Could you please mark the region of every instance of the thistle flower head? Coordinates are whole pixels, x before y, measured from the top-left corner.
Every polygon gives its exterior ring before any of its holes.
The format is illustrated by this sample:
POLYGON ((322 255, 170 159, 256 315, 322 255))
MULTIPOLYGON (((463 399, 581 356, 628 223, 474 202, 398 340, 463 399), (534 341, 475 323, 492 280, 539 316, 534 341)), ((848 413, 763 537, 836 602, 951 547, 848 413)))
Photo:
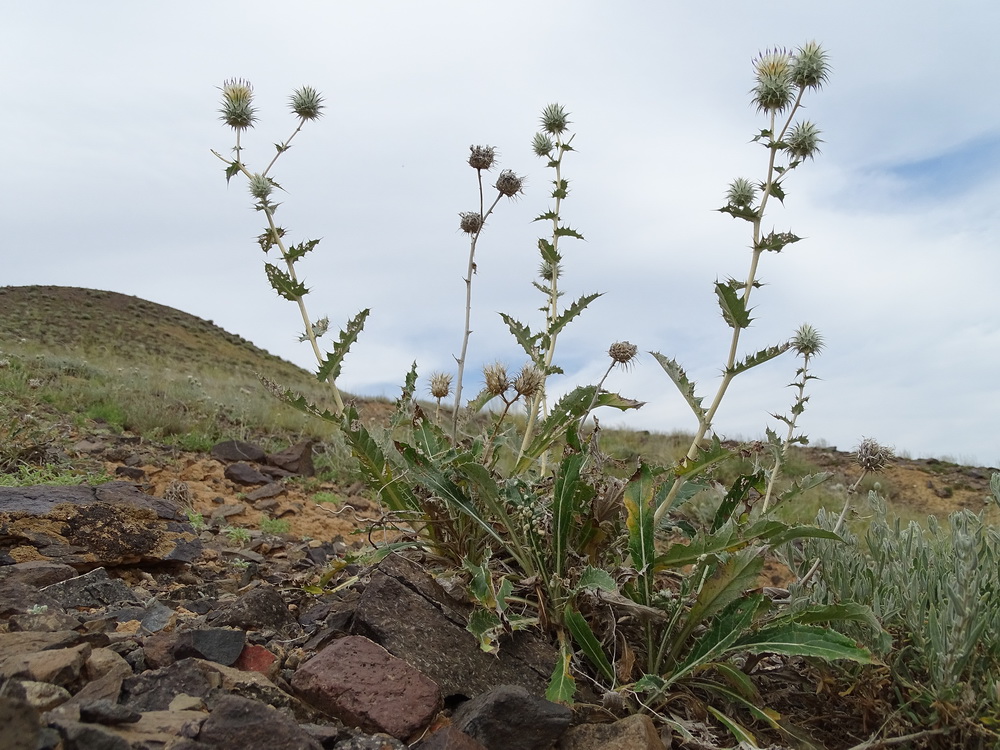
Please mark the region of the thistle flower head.
POLYGON ((496 158, 496 149, 492 146, 486 146, 478 145, 476 146, 470 146, 470 155, 468 159, 469 165, 475 169, 482 171, 491 169, 494 165, 496 158))
POLYGON ((894 457, 894 451, 890 448, 879 444, 876 440, 869 438, 863 438, 856 451, 856 461, 861 468, 867 472, 876 473, 885 468, 894 457))
POLYGON ((238 132, 253 126, 257 118, 253 104, 253 90, 251 84, 243 79, 227 79, 221 88, 222 94, 222 105, 219 111, 223 122, 238 132))
POLYGON ((290 107, 293 113, 304 121, 318 119, 322 114, 322 110, 324 109, 323 98, 316 89, 310 86, 304 86, 294 91, 290 98, 290 107))
POLYGON ((460 212, 460 230, 471 235, 477 234, 481 230, 483 223, 482 215, 478 212, 460 212))
POLYGON ((452 376, 450 374, 435 372, 430 376, 430 392, 433 398, 440 400, 449 396, 451 389, 452 376))
POLYGON ((614 363, 620 365, 626 369, 634 364, 638 351, 638 347, 627 341, 620 341, 612 344, 608 350, 608 354, 614 363))
POLYGON ((750 181, 744 178, 737 178, 729 187, 726 198, 729 205, 741 208, 747 208, 751 206, 756 199, 757 189, 750 181))
POLYGON ((544 259, 539 265, 539 276, 546 281, 551 283, 554 282, 560 278, 562 268, 559 263, 552 263, 544 259))
POLYGON ((828 78, 829 70, 828 55, 817 42, 811 41, 798 48, 793 65, 792 78, 796 85, 804 89, 820 89, 828 78))
POLYGON ((483 371, 486 390, 493 395, 501 395, 508 390, 511 384, 505 365, 499 362, 485 366, 483 371))
POLYGON ((543 133, 537 133, 534 137, 532 143, 532 149, 536 156, 543 157, 549 157, 556 146, 549 136, 543 133))
POLYGON ((761 54, 753 61, 755 72, 756 84, 751 91, 754 103, 759 111, 771 113, 781 112, 792 104, 794 94, 793 65, 794 59, 789 51, 782 49, 774 49, 761 54))
POLYGON ((503 170, 498 177, 494 187, 505 197, 512 198, 523 192, 525 178, 517 175, 511 170, 503 170))
POLYGON ((263 203, 267 201, 273 189, 274 185, 273 181, 269 178, 260 174, 255 174, 250 177, 248 186, 252 196, 263 203))
POLYGON ((796 350, 799 354, 806 356, 812 356, 820 353, 825 344, 824 340, 818 331, 812 326, 808 324, 802 324, 797 330, 790 342, 792 348, 796 350))
POLYGON ((823 142, 819 137, 820 131, 814 124, 808 121, 794 124, 785 139, 787 152, 799 159, 814 158, 819 151, 818 144, 823 142))
POLYGON ((529 363, 524 365, 518 375, 513 381, 512 386, 518 395, 530 399, 543 389, 545 381, 545 377, 541 370, 529 363))
POLYGON ((568 119, 568 114, 562 106, 555 103, 546 106, 543 110, 540 118, 543 130, 550 135, 559 135, 565 132, 570 122, 568 119))

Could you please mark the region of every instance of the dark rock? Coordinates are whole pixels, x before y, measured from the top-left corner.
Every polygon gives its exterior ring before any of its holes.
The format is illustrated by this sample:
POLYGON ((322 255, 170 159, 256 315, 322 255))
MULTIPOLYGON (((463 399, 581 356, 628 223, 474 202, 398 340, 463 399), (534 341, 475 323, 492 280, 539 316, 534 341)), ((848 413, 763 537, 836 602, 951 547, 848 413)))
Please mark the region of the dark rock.
POLYGON ((140 711, 163 711, 169 709, 172 700, 179 694, 203 698, 208 695, 213 686, 204 671, 200 669, 195 659, 189 658, 163 668, 146 672, 124 680, 122 684, 120 701, 140 711))
POLYGON ((610 724, 588 724, 572 727, 565 732, 559 743, 559 750, 667 750, 649 716, 636 714, 610 724))
POLYGON ((58 601, 52 597, 41 592, 33 585, 15 578, 0 581, 0 618, 6 618, 16 614, 26 614, 30 611, 63 612, 62 608, 58 601))
POLYGON ((261 631, 268 630, 287 635, 299 632, 298 624, 279 593, 269 586, 258 586, 245 593, 232 603, 211 613, 208 617, 208 622, 215 627, 228 627, 251 631, 261 631))
POLYGON ((6 679, 19 678, 55 684, 70 689, 78 688, 83 667, 91 650, 91 645, 84 643, 73 647, 10 655, 0 661, 0 676, 6 679))
POLYGON ((54 632, 72 630, 80 626, 82 620, 58 610, 26 614, 12 615, 7 622, 10 632, 54 632))
POLYGON ((147 632, 152 633, 158 632, 168 625, 175 614, 174 610, 158 600, 155 599, 146 606, 145 611, 141 619, 142 628, 147 632))
POLYGON ((312 455, 315 441, 311 440, 305 440, 294 445, 281 452, 267 455, 266 459, 267 463, 298 475, 305 476, 314 476, 315 472, 312 455))
POLYGON ((301 728, 290 718, 266 704, 236 696, 223 696, 215 704, 210 716, 204 723, 198 736, 198 741, 220 748, 266 748, 270 750, 322 750, 322 745, 301 728))
POLYGON ((211 519, 214 524, 219 524, 225 521, 228 517, 238 515, 246 512, 246 506, 242 503, 225 504, 213 510, 211 514, 211 519))
POLYGON ((46 682, 41 682, 30 680, 10 680, 4 686, 5 693, 18 700, 22 701, 41 713, 49 711, 65 703, 72 697, 66 688, 46 682))
POLYGON ((368 735, 360 734, 352 738, 340 741, 333 746, 333 750, 405 750, 407 745, 391 736, 383 734, 368 735))
POLYGON ((131 744, 125 739, 109 729, 96 725, 72 721, 60 721, 55 725, 65 742, 65 750, 131 750, 131 744))
POLYGON ((70 565, 44 560, 32 560, 13 565, 0 567, 0 589, 2 584, 17 581, 39 588, 59 582, 78 575, 78 571, 70 565))
POLYGON ((112 725, 138 722, 141 718, 141 712, 127 706, 114 703, 105 699, 85 703, 79 706, 79 713, 81 721, 106 725, 112 725))
POLYGON ((66 631, 42 632, 20 632, 0 633, 0 658, 19 655, 53 649, 65 648, 79 644, 82 640, 81 634, 68 630, 66 631))
POLYGON ((483 744, 453 726, 446 726, 431 735, 415 746, 415 750, 486 750, 483 744))
POLYGON ((224 473, 225 478, 237 484, 245 486, 268 484, 271 479, 249 464, 242 462, 238 462, 226 466, 224 473))
POLYGON ((106 570, 102 567, 94 569, 87 573, 43 588, 42 592, 54 598, 65 608, 99 608, 121 603, 142 604, 134 592, 120 580, 110 578, 106 570))
POLYGON ((128 466, 117 466, 115 469, 115 475, 134 481, 139 481, 144 479, 146 474, 144 470, 136 467, 128 466))
POLYGON ((266 454, 264 450, 258 446, 241 441, 231 440, 216 444, 210 451, 212 457, 225 462, 233 462, 242 461, 261 462, 265 460, 266 454))
POLYGON ((244 631, 218 627, 184 631, 179 633, 173 649, 174 658, 178 660, 184 659, 189 657, 200 658, 228 666, 234 664, 243 650, 246 640, 246 635, 244 631))
POLYGON ((348 636, 329 645, 297 670, 292 681, 293 688, 310 704, 350 725, 369 731, 383 732, 404 740, 426 727, 442 705, 440 690, 436 684, 407 663, 390 655, 386 650, 366 638, 348 636))
POLYGON ((568 728, 573 717, 570 708, 537 697, 521 686, 499 686, 461 705, 453 714, 452 725, 477 740, 489 750, 548 750, 568 728), (511 721, 512 717, 517 717, 517 721, 511 721))
POLYGON ((283 485, 277 482, 271 482, 263 486, 246 494, 246 499, 250 502, 254 503, 254 508, 261 511, 272 510, 277 506, 277 502, 268 499, 273 498, 285 492, 283 485))

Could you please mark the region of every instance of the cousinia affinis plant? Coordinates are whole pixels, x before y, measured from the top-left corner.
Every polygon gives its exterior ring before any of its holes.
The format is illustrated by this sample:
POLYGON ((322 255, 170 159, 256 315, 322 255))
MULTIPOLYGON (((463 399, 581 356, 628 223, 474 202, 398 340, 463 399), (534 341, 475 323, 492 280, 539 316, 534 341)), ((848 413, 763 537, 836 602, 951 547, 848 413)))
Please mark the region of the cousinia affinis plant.
POLYGON ((497 154, 494 146, 470 146, 469 165, 476 170, 479 193, 479 210, 460 213, 460 229, 470 237, 470 247, 465 281, 466 289, 465 316, 464 331, 460 355, 456 359, 457 366, 452 423, 452 436, 455 441, 458 437, 458 426, 468 345, 471 332, 472 277, 476 272, 475 254, 478 242, 487 220, 501 199, 505 197, 513 199, 523 192, 524 179, 511 170, 502 170, 493 187, 498 192, 490 205, 486 209, 483 185, 483 172, 492 169, 496 162, 497 154))
POLYGON ((229 79, 222 84, 221 120, 235 132, 234 159, 230 160, 213 150, 213 154, 227 164, 226 171, 227 182, 240 173, 247 179, 255 210, 263 212, 268 225, 257 241, 265 254, 277 247, 285 268, 265 262, 265 271, 269 282, 278 295, 297 304, 305 329, 299 340, 310 343, 319 367, 317 374, 319 380, 328 382, 331 388, 337 416, 344 412, 344 400, 335 382, 340 374, 343 358, 361 331, 369 310, 363 310, 348 323, 330 354, 323 356, 318 340, 329 330, 329 317, 312 322, 303 298, 310 291, 298 278, 294 264, 316 247, 320 240, 308 240, 296 245, 287 245, 284 238, 287 230, 277 224, 274 217, 279 204, 272 201, 273 191, 282 187, 269 175, 279 157, 290 149, 292 141, 306 123, 322 117, 323 98, 314 87, 304 86, 294 91, 290 98, 289 107, 298 120, 296 128, 286 140, 275 145, 276 153, 262 172, 251 172, 242 159, 242 134, 257 122, 251 83, 241 79, 229 79))
POLYGON ((563 177, 563 159, 572 149, 573 135, 568 134, 569 114, 563 106, 554 103, 544 107, 540 119, 542 128, 533 139, 532 148, 536 156, 547 160, 547 166, 554 171, 552 197, 553 203, 549 210, 534 219, 551 223, 550 239, 540 238, 538 244, 540 255, 539 280, 532 283, 544 296, 545 330, 533 334, 528 327, 506 314, 502 314, 503 319, 535 367, 542 373, 543 383, 527 405, 527 420, 519 457, 523 456, 532 440, 536 422, 545 412, 545 383, 549 375, 562 373, 561 369, 553 365, 558 333, 601 294, 596 293, 585 295, 561 311, 558 301, 562 295, 558 283, 562 270, 561 237, 584 239, 582 234, 563 223, 561 217, 562 204, 569 192, 569 181, 563 177))
MULTIPOLYGON (((748 222, 752 231, 750 266, 745 280, 732 279, 716 282, 715 288, 723 318, 733 331, 718 390, 707 409, 702 404, 703 398, 696 396, 694 384, 675 360, 656 352, 652 353, 678 388, 697 418, 698 426, 686 456, 688 462, 695 462, 730 385, 736 376, 787 351, 789 342, 767 347, 740 359, 740 337, 752 322, 750 302, 753 290, 759 286, 758 269, 761 257, 766 252, 778 252, 801 238, 791 232, 763 231, 766 210, 771 197, 783 203, 785 196, 784 183, 789 173, 819 152, 820 132, 814 123, 806 120, 796 122, 806 92, 820 90, 830 74, 827 54, 817 42, 809 42, 796 50, 776 49, 763 52, 753 62, 756 81, 751 93, 756 110, 765 115, 768 124, 752 139, 767 150, 767 164, 763 180, 756 184, 745 178, 737 178, 727 190, 726 203, 719 211, 748 222)), ((678 478, 656 512, 656 522, 668 511, 684 482, 678 478)))

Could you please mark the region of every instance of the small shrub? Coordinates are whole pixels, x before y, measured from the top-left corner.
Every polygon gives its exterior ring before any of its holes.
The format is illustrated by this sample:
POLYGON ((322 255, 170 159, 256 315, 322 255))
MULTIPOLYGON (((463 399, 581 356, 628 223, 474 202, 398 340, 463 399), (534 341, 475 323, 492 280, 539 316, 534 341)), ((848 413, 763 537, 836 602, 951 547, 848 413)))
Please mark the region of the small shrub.
POLYGON ((288 533, 290 530, 290 524, 287 520, 281 519, 262 519, 259 525, 260 530, 267 534, 279 535, 288 533))

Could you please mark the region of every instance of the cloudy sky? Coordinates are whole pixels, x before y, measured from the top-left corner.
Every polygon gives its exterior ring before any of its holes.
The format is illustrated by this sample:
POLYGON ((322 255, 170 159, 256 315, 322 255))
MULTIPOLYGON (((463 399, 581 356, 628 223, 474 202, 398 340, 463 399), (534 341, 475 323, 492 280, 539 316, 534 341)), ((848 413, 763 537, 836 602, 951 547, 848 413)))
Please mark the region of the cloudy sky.
MULTIPOLYGON (((733 177, 761 180, 767 152, 748 141, 764 124, 749 102, 753 58, 759 50, 817 40, 829 51, 833 72, 826 89, 808 98, 806 115, 823 130, 822 155, 789 176, 785 205, 770 210, 768 224, 807 238, 781 253, 764 256, 746 352, 786 339, 807 321, 827 339, 801 426, 814 439, 848 450, 868 435, 908 453, 1000 466, 1000 99, 998 95, 1000 6, 986 0, 950 2, 726 3, 513 0, 505 3, 444 1, 87 3, 38 1, 3 6, 0 85, 4 240, 1 284, 77 285, 132 294, 204 317, 312 370, 296 308, 269 290, 255 238, 263 228, 242 182, 226 180, 211 148, 227 154, 234 138, 218 119, 218 88, 227 77, 244 77, 255 86, 260 121, 244 140, 247 165, 259 171, 296 125, 286 105, 292 89, 308 83, 326 95, 326 117, 306 127, 272 173, 286 190, 278 217, 295 240, 322 237, 322 244, 298 266, 313 291, 307 298, 313 319, 328 314, 337 325, 370 306, 370 320, 345 367, 341 384, 353 393, 393 395, 413 359, 423 375, 452 368, 461 344, 467 238, 458 231, 458 213, 478 207, 475 173, 466 163, 470 143, 496 145, 504 166, 528 177, 526 194, 499 206, 483 234, 477 256, 470 366, 498 358, 517 368, 522 358, 497 313, 506 312, 537 329, 541 296, 532 286, 542 225, 530 221, 549 207, 549 173, 529 149, 542 107, 556 101, 571 111, 576 150, 564 162, 571 189, 562 217, 587 238, 564 243, 566 299, 604 292, 560 339, 557 359, 568 375, 552 388, 597 382, 613 340, 630 340, 644 352, 632 373, 614 373, 607 387, 648 403, 640 412, 605 414, 605 423, 660 431, 693 430, 692 416, 649 350, 675 357, 710 399, 729 344, 712 287, 717 278, 746 278, 750 226, 716 212, 733 177)), ((789 406, 796 362, 789 354, 735 380, 715 424, 726 437, 755 437, 789 406)), ((475 371, 466 385, 474 393, 482 383, 475 371)))

